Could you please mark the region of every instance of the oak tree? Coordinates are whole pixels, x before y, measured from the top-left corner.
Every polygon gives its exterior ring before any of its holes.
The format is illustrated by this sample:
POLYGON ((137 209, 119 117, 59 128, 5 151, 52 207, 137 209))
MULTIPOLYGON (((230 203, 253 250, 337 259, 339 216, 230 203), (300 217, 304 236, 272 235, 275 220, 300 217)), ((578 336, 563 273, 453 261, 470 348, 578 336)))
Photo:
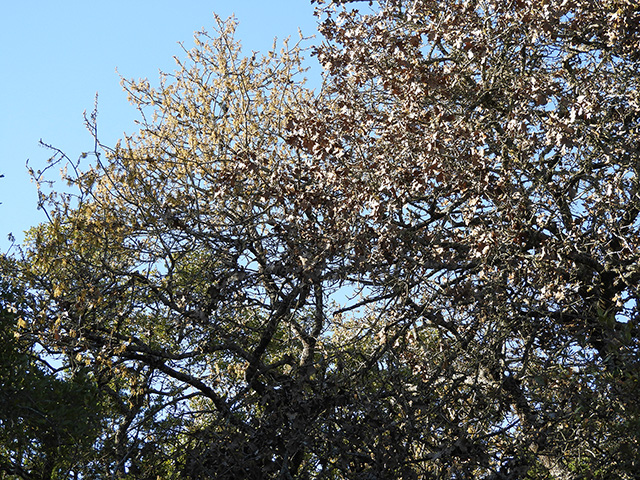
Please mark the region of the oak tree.
POLYGON ((430 424, 416 441, 413 459, 421 474, 457 478, 519 478, 539 468, 555 479, 587 476, 627 478, 637 468, 638 404, 634 392, 638 384, 639 207, 640 7, 633 1, 393 1, 379 1, 365 14, 341 1, 320 2, 324 42, 315 52, 329 74, 323 111, 296 121, 291 142, 321 161, 327 201, 341 206, 338 231, 351 231, 350 272, 404 342, 389 349, 412 372, 418 388, 426 382, 446 408, 408 409, 430 424))
MULTIPOLYGON (((293 115, 312 106, 313 94, 303 86, 300 46, 284 46, 282 50, 242 58, 239 44, 232 38, 236 23, 219 21, 215 37, 201 32, 175 73, 164 75, 156 88, 145 80, 124 82, 125 89, 141 114, 140 131, 112 148, 99 145, 89 166, 71 162, 65 177, 76 193, 43 192, 40 199, 51 221, 33 230, 25 253, 31 287, 42 295, 42 307, 30 322, 63 356, 88 368, 121 411, 105 441, 104 477, 162 478, 280 478, 313 476, 335 457, 328 420, 336 403, 352 402, 332 373, 333 363, 323 339, 331 343, 328 299, 337 286, 338 259, 323 236, 323 220, 313 205, 301 205, 295 198, 310 180, 301 178, 301 162, 309 162, 285 142, 286 126, 293 115)), ((55 151, 51 166, 68 160, 62 152, 55 151)), ((89 116, 87 125, 95 132, 94 117, 89 116)))
MULTIPOLYGON (((65 176, 76 192, 40 195, 51 221, 34 229, 25 250, 25 275, 41 303, 24 321, 71 364, 87 369, 117 409, 100 444, 104 478, 490 478, 631 478, 638 465, 638 328, 640 196, 638 190, 640 20, 635 1, 382 0, 365 6, 337 1, 317 3, 323 40, 313 51, 327 72, 321 90, 313 93, 304 85, 299 45, 245 57, 233 38, 234 22, 219 22, 216 35, 198 34, 195 48, 155 87, 145 80, 123 83, 141 114, 140 131, 111 148, 98 143, 90 164, 70 162, 65 176)), ((52 163, 70 160, 57 151, 52 163)), ((95 117, 87 125, 96 134, 95 117)))

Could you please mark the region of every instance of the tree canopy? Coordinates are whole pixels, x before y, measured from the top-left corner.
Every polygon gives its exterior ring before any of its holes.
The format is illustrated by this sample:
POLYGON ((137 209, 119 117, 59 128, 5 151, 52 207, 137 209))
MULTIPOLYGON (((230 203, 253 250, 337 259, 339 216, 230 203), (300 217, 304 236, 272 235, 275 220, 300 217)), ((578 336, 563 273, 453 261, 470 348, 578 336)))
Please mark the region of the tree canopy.
POLYGON ((33 229, 15 269, 33 306, 21 315, 20 329, 33 335, 72 372, 80 372, 100 402, 102 420, 84 464, 92 478, 275 478, 282 479, 463 478, 512 479, 635 478, 640 432, 639 380, 640 210, 640 8, 635 1, 429 0, 382 0, 366 4, 337 0, 317 3, 322 40, 311 50, 325 70, 324 84, 316 93, 305 86, 301 42, 245 57, 234 37, 235 22, 218 20, 215 34, 198 33, 195 48, 153 87, 148 80, 122 82, 140 115, 140 130, 113 146, 100 145, 94 115, 86 123, 97 139, 94 153, 75 162, 56 150, 51 164, 68 163, 64 176, 73 190, 45 191, 41 173, 41 201, 50 221, 33 229))

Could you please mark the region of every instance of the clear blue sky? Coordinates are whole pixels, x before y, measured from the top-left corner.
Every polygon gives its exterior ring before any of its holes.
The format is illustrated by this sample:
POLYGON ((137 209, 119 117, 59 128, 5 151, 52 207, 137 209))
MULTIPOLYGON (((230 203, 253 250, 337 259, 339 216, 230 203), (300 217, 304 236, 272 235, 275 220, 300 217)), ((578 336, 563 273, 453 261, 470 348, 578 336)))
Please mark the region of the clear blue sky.
POLYGON ((213 27, 213 11, 225 19, 234 12, 240 24, 236 34, 247 52, 271 48, 274 37, 297 39, 298 26, 306 37, 316 33, 316 21, 309 0, 164 1, 160 0, 57 1, 25 1, 5 2, 0 18, 0 172, 6 176, 0 180, 0 251, 7 251, 7 234, 12 232, 19 241, 23 239, 23 231, 44 220, 44 215, 36 210, 37 196, 35 185, 31 183, 25 167, 26 159, 35 169, 45 165, 50 153, 37 145, 40 139, 61 149, 73 160, 92 147, 92 139, 83 126, 83 111, 92 111, 96 91, 99 96, 99 125, 101 142, 112 145, 124 132, 133 133, 136 110, 128 104, 115 68, 124 78, 149 78, 152 82, 158 78, 158 70, 171 71, 175 68, 173 57, 183 55, 179 42, 191 47, 194 31, 213 27))

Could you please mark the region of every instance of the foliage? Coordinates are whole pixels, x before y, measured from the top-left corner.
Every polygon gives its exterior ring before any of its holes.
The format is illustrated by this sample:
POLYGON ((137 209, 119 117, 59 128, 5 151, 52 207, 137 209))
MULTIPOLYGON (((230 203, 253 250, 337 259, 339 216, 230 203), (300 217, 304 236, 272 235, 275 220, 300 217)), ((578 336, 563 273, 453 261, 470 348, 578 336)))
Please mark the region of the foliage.
MULTIPOLYGON (((78 194, 41 194, 51 221, 34 229, 25 251, 25 275, 41 303, 29 320, 45 343, 89 371, 112 405, 99 449, 103 477, 160 478, 631 478, 636 469, 640 426, 638 340, 640 171, 639 8, 631 1, 474 1, 388 0, 363 13, 341 1, 317 3, 324 40, 314 51, 328 74, 317 95, 305 88, 298 45, 243 59, 233 38, 234 22, 220 22, 215 36, 201 33, 174 75, 165 74, 157 88, 142 80, 123 83, 141 114, 140 131, 112 148, 96 149, 94 164, 64 175, 78 194)), ((58 151, 52 162, 68 159, 58 151)), ((97 134, 94 117, 87 124, 97 134)))
POLYGON ((2 406, 0 413, 0 470, 3 478, 54 479, 72 478, 79 473, 78 469, 91 459, 93 443, 97 437, 101 421, 96 407, 97 395, 94 387, 80 370, 67 378, 62 378, 49 371, 35 349, 37 340, 32 337, 27 323, 24 318, 28 318, 24 309, 28 307, 27 292, 15 282, 16 266, 3 256, 0 260, 0 402, 2 406))

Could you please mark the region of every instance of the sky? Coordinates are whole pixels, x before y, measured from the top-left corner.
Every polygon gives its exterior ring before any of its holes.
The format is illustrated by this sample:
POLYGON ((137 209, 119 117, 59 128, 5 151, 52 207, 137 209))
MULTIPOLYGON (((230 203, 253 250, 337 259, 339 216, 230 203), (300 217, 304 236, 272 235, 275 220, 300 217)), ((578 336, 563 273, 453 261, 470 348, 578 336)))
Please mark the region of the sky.
MULTIPOLYGON (((246 52, 267 50, 272 47, 274 37, 298 39, 298 27, 306 37, 315 35, 317 23, 310 0, 235 0, 183 1, 143 0, 75 1, 7 1, 0 16, 0 172, 5 176, 0 179, 0 252, 6 252, 10 246, 7 236, 11 232, 18 242, 23 241, 23 231, 47 219, 37 208, 37 188, 30 180, 25 166, 26 160, 35 169, 43 168, 52 153, 38 144, 41 140, 58 148, 75 160, 84 151, 92 151, 93 139, 84 127, 83 112, 91 113, 97 92, 99 137, 102 143, 113 146, 124 133, 134 133, 137 111, 129 104, 120 84, 120 78, 147 78, 153 83, 159 78, 158 71, 172 72, 175 68, 174 56, 185 58, 180 42, 187 48, 192 47, 193 33, 203 29, 213 31, 213 12, 225 19, 234 13, 239 23, 236 35, 246 52)), ((320 78, 319 67, 311 60, 311 78, 320 78)))

